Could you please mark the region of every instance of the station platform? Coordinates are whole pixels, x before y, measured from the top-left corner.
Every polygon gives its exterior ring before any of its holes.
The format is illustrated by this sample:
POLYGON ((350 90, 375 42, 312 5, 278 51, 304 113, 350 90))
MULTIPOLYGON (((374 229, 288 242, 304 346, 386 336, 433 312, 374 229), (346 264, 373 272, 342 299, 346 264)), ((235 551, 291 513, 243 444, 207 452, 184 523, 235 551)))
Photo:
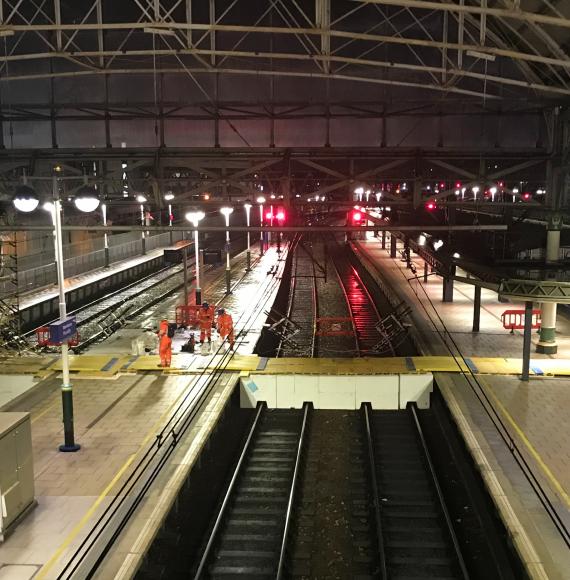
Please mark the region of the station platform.
MULTIPOLYGON (((13 358, 11 364, 4 360, 0 368, 10 367, 15 373, 3 377, 40 377, 36 387, 42 394, 12 402, 11 410, 31 412, 36 496, 38 505, 0 546, 0 575, 1 579, 56 578, 116 496, 124 483, 132 476, 144 455, 156 446, 157 436, 173 417, 185 417, 200 405, 200 417, 192 424, 190 433, 178 445, 173 459, 161 475, 162 482, 145 501, 125 536, 128 540, 153 527, 150 522, 158 516, 154 510, 159 503, 164 509, 167 498, 174 500, 175 484, 190 468, 228 401, 240 375, 235 372, 212 372, 208 369, 182 375, 159 372, 155 356, 137 357, 156 372, 121 372, 122 367, 134 363, 128 353, 121 354, 121 344, 130 349, 130 341, 117 335, 115 345, 105 347, 118 352, 77 356, 73 362, 75 368, 82 367, 84 372, 73 372, 75 435, 82 449, 76 453, 61 453, 56 449, 63 441, 58 356, 13 358), (172 494, 164 493, 167 486, 172 494)), ((270 248, 261 259, 254 259, 251 271, 244 275, 245 252, 231 259, 235 277, 231 295, 225 297, 225 276, 222 268, 210 271, 203 279, 203 295, 214 303, 221 303, 232 312, 236 326, 247 331, 237 347, 245 356, 252 352, 266 319, 265 312, 273 303, 284 264, 274 248, 270 248)), ((180 300, 175 297, 155 309, 154 314, 162 316, 180 300)), ((115 572, 101 576, 112 579, 126 559, 120 556, 115 572)), ((132 544, 125 545, 124 551, 131 553, 132 544)))
MULTIPOLYGON (((473 286, 454 282, 454 303, 442 303, 442 278, 431 274, 426 283, 416 277, 399 258, 390 258, 389 249, 383 250, 378 238, 353 243, 354 251, 373 278, 379 280, 394 305, 404 300, 412 309, 411 319, 415 341, 424 355, 462 357, 464 361, 472 360, 479 371, 489 357, 506 357, 494 361, 514 361, 514 373, 481 374, 471 368, 466 372, 434 371, 434 377, 475 460, 532 578, 567 578, 570 567, 570 551, 521 466, 522 457, 536 477, 559 520, 568 527, 570 523, 570 428, 567 421, 567 410, 570 404, 570 382, 565 371, 555 377, 539 372, 532 375, 529 382, 520 381, 522 334, 503 329, 499 315, 511 305, 498 302, 496 293, 482 289, 480 333, 472 333, 473 303, 473 286)), ((570 324, 564 312, 559 312, 557 323, 558 354, 554 355, 531 353, 531 368, 540 369, 553 363, 567 368, 570 355, 570 324)), ((413 254, 417 272, 423 272, 424 261, 413 254)), ((404 245, 398 241, 398 251, 404 245)), ((497 362, 499 368, 506 364, 497 362)))
MULTIPOLYGON (((153 260, 162 256, 165 248, 163 247, 148 252, 144 255, 134 257, 111 264, 108 268, 100 268, 75 276, 65 277, 65 289, 67 293, 77 289, 100 281, 114 274, 153 260)), ((46 287, 21 294, 19 299, 20 309, 23 310, 31 307, 39 303, 47 301, 58 297, 58 285, 52 285, 46 287)))
MULTIPOLYGON (((429 356, 366 358, 353 359, 343 358, 289 358, 269 359, 255 355, 235 354, 227 365, 227 369, 245 373, 253 371, 263 374, 320 374, 341 375, 408 374, 432 372, 464 373, 469 372, 478 375, 504 375, 519 376, 522 364, 521 358, 475 357, 429 356)), ((70 373, 83 378, 110 377, 127 373, 184 374, 200 374, 206 369, 217 368, 225 354, 173 354, 171 368, 159 368, 160 360, 157 354, 131 356, 127 354, 103 354, 70 355, 70 373)), ((61 362, 58 356, 24 357, 2 361, 0 375, 30 375, 41 378, 61 370, 61 362)), ((570 359, 545 359, 534 364, 530 374, 537 377, 559 377, 570 376, 570 359)), ((238 353, 248 350, 244 339, 237 348, 238 353)), ((247 340, 248 346, 253 341, 247 340)))

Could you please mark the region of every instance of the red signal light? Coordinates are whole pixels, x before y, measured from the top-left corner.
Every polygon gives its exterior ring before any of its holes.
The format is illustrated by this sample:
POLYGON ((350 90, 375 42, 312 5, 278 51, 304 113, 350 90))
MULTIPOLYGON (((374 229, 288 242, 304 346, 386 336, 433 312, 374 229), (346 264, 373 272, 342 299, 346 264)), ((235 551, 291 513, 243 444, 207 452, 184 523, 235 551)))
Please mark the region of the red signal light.
POLYGON ((531 194, 527 192, 525 192, 524 194, 523 192, 522 199, 525 201, 529 201, 531 198, 531 194))
POLYGON ((455 184, 455 188, 458 189, 462 188, 461 187, 461 182, 457 181, 455 184))
POLYGON ((266 215, 266 219, 269 220, 273 219, 273 215, 272 212, 267 212, 266 215))
POLYGON ((361 221, 362 217, 362 215, 360 212, 356 211, 352 213, 352 220, 353 222, 357 222, 361 221))
POLYGON ((425 206, 428 211, 432 211, 438 208, 435 202, 433 201, 428 201, 425 206))
POLYGON ((277 220, 279 221, 283 221, 285 219, 285 215, 284 212, 278 212, 276 216, 277 220))

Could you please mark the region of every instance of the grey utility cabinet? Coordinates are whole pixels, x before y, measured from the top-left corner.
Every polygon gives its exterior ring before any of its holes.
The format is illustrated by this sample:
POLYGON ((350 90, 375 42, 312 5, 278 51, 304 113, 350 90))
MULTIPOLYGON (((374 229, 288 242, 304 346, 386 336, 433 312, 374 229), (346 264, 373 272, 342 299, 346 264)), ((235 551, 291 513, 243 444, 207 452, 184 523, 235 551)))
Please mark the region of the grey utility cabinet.
POLYGON ((29 413, 5 412, 0 414, 0 542, 29 509, 35 505, 34 490, 33 460, 30 417, 29 413))

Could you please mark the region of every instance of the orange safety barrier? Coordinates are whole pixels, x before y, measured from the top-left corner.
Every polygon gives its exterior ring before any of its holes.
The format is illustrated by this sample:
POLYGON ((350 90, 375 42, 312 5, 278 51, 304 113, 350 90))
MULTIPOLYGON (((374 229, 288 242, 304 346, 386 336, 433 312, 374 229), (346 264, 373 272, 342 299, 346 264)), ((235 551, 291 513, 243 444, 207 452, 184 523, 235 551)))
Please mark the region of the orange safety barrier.
MULTIPOLYGON (((49 326, 42 326, 44 327, 37 328, 35 332, 38 346, 44 347, 45 346, 61 346, 61 343, 51 342, 50 339, 50 335, 49 326)), ((67 341, 68 346, 73 347, 78 345, 80 337, 78 332, 67 341)))
POLYGON ((175 313, 176 321, 177 326, 194 327, 198 325, 198 314, 200 309, 200 305, 180 305, 176 307, 175 313))
POLYGON ((317 329, 316 336, 349 336, 353 335, 352 319, 349 317, 325 317, 321 318, 316 318, 316 325, 317 329))
MULTIPOLYGON (((510 329, 512 333, 516 329, 524 329, 525 310, 506 310, 501 315, 501 320, 505 329, 510 329)), ((541 310, 537 309, 532 309, 532 316, 531 329, 537 329, 541 327, 541 310)))

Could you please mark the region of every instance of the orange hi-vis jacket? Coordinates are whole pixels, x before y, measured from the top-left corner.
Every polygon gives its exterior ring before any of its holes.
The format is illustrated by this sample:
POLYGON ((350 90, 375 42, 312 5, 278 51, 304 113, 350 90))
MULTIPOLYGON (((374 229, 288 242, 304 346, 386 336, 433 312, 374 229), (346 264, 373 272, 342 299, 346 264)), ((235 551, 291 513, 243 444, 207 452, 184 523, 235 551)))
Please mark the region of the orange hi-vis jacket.
POLYGON ((233 320, 230 314, 226 313, 218 316, 217 321, 217 329, 220 335, 224 338, 233 333, 233 320))
POLYGON ((212 329, 211 328, 214 318, 214 306, 210 306, 206 309, 200 308, 198 315, 199 323, 199 328, 202 330, 212 329))

